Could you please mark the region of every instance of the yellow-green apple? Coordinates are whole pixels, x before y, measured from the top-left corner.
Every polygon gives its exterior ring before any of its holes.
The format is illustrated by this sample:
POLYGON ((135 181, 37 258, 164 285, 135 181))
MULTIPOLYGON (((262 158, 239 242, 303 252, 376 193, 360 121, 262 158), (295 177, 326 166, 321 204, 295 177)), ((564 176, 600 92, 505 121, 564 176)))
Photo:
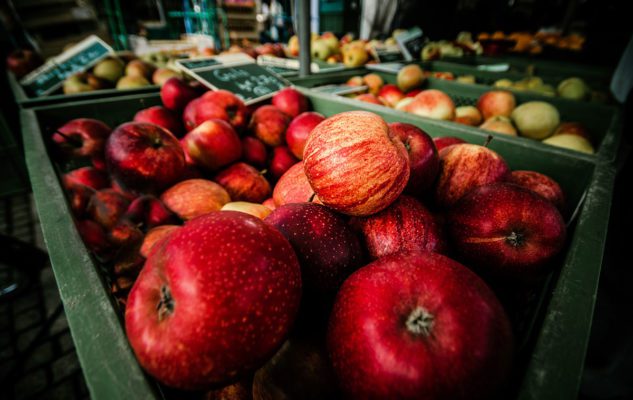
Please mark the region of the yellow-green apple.
POLYGON ((146 80, 146 81, 150 80, 156 68, 152 65, 148 63, 138 59, 129 62, 125 67, 125 75, 129 77, 140 77, 146 80))
POLYGON ((125 325, 127 336, 141 366, 151 375, 165 385, 182 389, 203 389, 225 385, 255 371, 267 361, 282 344, 296 316, 301 296, 301 271, 292 247, 279 231, 255 217, 239 212, 226 211, 210 213, 195 219, 176 231, 151 252, 129 295, 125 316, 125 325))
POLYGON ((316 202, 318 201, 304 171, 303 162, 298 162, 285 172, 278 181, 274 188, 272 196, 275 206, 279 206, 290 203, 297 203, 313 201, 316 202))
POLYGON ((378 115, 364 111, 351 111, 335 115, 327 119, 314 128, 309 137, 304 150, 304 170, 310 184, 322 203, 340 212, 351 215, 369 215, 380 211, 390 205, 403 191, 408 181, 410 173, 409 159, 406 148, 400 140, 392 135, 386 122, 378 115))
POLYGON ((158 244, 161 240, 165 239, 172 233, 181 228, 180 226, 174 225, 161 225, 153 228, 148 231, 143 240, 142 244, 140 248, 140 252, 141 256, 147 258, 156 244, 158 244))
POLYGON ((422 196, 430 189, 434 182, 439 171, 439 157, 433 141, 429 135, 419 128, 411 124, 395 122, 388 125, 392 136, 398 137, 405 146, 408 152, 410 169, 410 176, 404 192, 416 196, 422 196))
POLYGON ((560 82, 557 88, 557 92, 560 97, 576 100, 582 100, 587 98, 590 94, 590 90, 586 83, 581 79, 577 77, 571 77, 560 82))
POLYGON ((426 251, 443 253, 446 249, 446 244, 439 225, 434 216, 422 203, 410 196, 402 195, 388 207, 380 212, 366 217, 353 217, 349 223, 360 233, 370 258, 374 260, 387 255, 403 251, 426 251))
POLYGON ((322 114, 314 112, 304 112, 294 118, 290 123, 286 131, 285 138, 288 147, 294 156, 301 160, 303 157, 303 153, 306 141, 311 131, 321 122, 326 119, 322 114))
POLYGON ((294 35, 289 39, 288 44, 288 50, 289 56, 294 57, 298 57, 299 55, 299 39, 297 35, 294 35))
POLYGON ((131 89, 145 87, 151 85, 149 81, 143 77, 139 76, 130 76, 126 75, 121 78, 117 81, 116 88, 119 89, 131 89))
POLYGON ((274 180, 278 180, 287 170, 300 161, 294 156, 287 146, 279 146, 274 148, 272 158, 270 162, 269 170, 274 180))
POLYGON ((588 140, 578 135, 574 134, 563 133, 555 136, 552 136, 542 141, 542 142, 553 146, 565 148, 589 154, 594 154, 595 152, 594 148, 588 140))
POLYGON ((459 75, 455 80, 460 83, 469 84, 475 84, 477 83, 476 78, 474 75, 459 75))
POLYGON ((98 190, 106 188, 110 186, 110 182, 107 174, 102 171, 98 170, 93 167, 83 167, 70 171, 63 175, 63 184, 66 189, 69 190, 76 185, 84 185, 93 189, 98 190))
POLYGON ((111 88, 113 87, 113 84, 109 81, 105 79, 101 78, 98 77, 91 73, 88 73, 86 78, 89 85, 95 90, 101 90, 111 88))
POLYGON ((129 201, 123 196, 117 192, 111 189, 101 189, 103 190, 95 191, 88 204, 88 213, 93 221, 94 221, 101 225, 105 229, 111 229, 125 213, 129 205, 129 201))
POLYGON ((412 97, 406 97, 402 99, 393 107, 396 109, 396 110, 406 112, 406 107, 415 99, 412 97))
POLYGON ((144 195, 138 197, 132 201, 122 217, 131 222, 136 226, 144 229, 145 230, 151 229, 157 226, 173 224, 178 222, 176 215, 167 208, 160 199, 151 195, 144 195))
POLYGON ((274 147, 281 145, 284 142, 286 130, 290 122, 290 117, 278 108, 272 105, 265 105, 258 108, 253 114, 250 122, 250 126, 256 137, 267 145, 274 147))
POLYGON ((42 64, 42 59, 37 53, 29 49, 17 49, 9 54, 6 59, 6 66, 14 75, 18 80, 42 64))
POLYGON ((321 36, 321 40, 325 41, 330 49, 331 53, 336 53, 340 51, 340 44, 338 39, 336 35, 332 32, 327 31, 329 32, 324 32, 321 36))
POLYGON ((555 107, 548 103, 540 101, 532 101, 521 104, 511 112, 511 118, 521 135, 527 137, 540 140, 551 136, 560 123, 560 116, 558 111, 555 107))
POLYGON ((385 105, 373 94, 369 93, 365 93, 357 96, 353 99, 360 101, 383 106, 385 105))
POLYGON ((131 122, 123 124, 116 128, 108 138, 105 148, 105 157, 107 166, 112 176, 128 190, 143 192, 152 192, 159 191, 171 185, 181 179, 185 169, 185 159, 183 151, 177 138, 167 130, 157 125, 146 123, 131 122))
POLYGON ((312 57, 319 60, 324 61, 330 56, 331 50, 329 44, 325 40, 319 39, 311 42, 311 53, 312 57))
POLYGON ((480 274, 491 279, 512 282, 531 282, 544 276, 552 267, 549 261, 562 250, 565 241, 566 231, 565 223, 558 209, 549 201, 532 191, 514 184, 502 182, 477 187, 463 197, 451 210, 448 215, 448 226, 452 244, 463 259, 478 270, 480 274))
POLYGON ((178 115, 168 108, 161 106, 154 106, 138 111, 135 115, 133 121, 138 122, 152 123, 162 127, 168 130, 176 137, 182 137, 184 130, 182 123, 179 118, 178 115))
POLYGON ((181 143, 184 151, 195 165, 209 171, 215 171, 238 160, 242 157, 242 146, 240 138, 229 123, 219 119, 212 119, 204 122, 186 134, 181 143))
POLYGON ((381 76, 375 73, 371 73, 363 76, 363 83, 368 87, 368 91, 375 96, 377 96, 384 84, 384 82, 381 76))
POLYGON ((511 326, 503 308, 489 287, 474 273, 459 263, 439 254, 404 252, 381 258, 358 270, 345 281, 338 293, 330 318, 327 335, 328 352, 337 377, 348 399, 417 399, 421 397, 431 400, 448 399, 494 399, 504 387, 512 369, 514 347, 511 326))
POLYGON ((359 76, 354 76, 350 78, 349 78, 345 85, 352 86, 363 86, 364 84, 363 77, 359 76))
POLYGON ((277 228, 289 241, 296 253, 301 266, 304 289, 310 292, 332 292, 336 290, 349 274, 361 266, 363 262, 363 254, 359 239, 351 228, 343 218, 326 207, 322 205, 311 203, 292 203, 278 206, 264 221, 277 228))
POLYGON ((548 200, 557 207, 559 211, 563 212, 565 208, 565 196, 563 191, 559 184, 555 180, 548 176, 535 171, 521 170, 516 170, 511 172, 508 182, 518 185, 533 191, 548 200))
POLYGON ((444 148, 454 144, 466 143, 467 142, 462 139, 457 137, 447 136, 442 136, 438 137, 434 137, 433 140, 435 146, 439 154, 440 151, 444 148))
POLYGON ((92 73, 99 78, 106 79, 112 83, 116 83, 124 74, 124 64, 120 59, 116 58, 108 58, 97 63, 93 69, 92 73))
POLYGON ((243 212, 251 215, 263 220, 273 211, 266 206, 262 204, 240 201, 226 203, 221 209, 221 211, 234 211, 243 212))
POLYGON ((78 73, 71 76, 66 79, 63 84, 63 94, 73 94, 85 92, 93 91, 94 89, 88 81, 88 73, 78 73))
POLYGON ((231 201, 230 195, 222 186, 215 182, 203 179, 189 179, 178 183, 163 192, 160 198, 167 208, 176 214, 180 218, 186 221, 213 211, 220 210, 223 205, 231 201))
POLYGON ((491 117, 478 127, 481 129, 512 136, 517 136, 517 132, 510 119, 510 118, 503 116, 500 115, 491 117))
POLYGON ((394 108, 398 103, 401 100, 405 97, 404 93, 397 86, 393 84, 387 84, 382 87, 378 93, 378 98, 386 105, 392 108, 394 108))
POLYGON ((105 144, 112 131, 110 127, 101 121, 95 119, 85 118, 78 118, 67 122, 56 130, 51 139, 65 156, 72 158, 80 158, 101 156, 104 150, 105 144))
POLYGON ((479 110, 474 106, 460 106, 455 108, 455 115, 454 122, 460 123, 465 125, 474 126, 479 126, 482 122, 482 116, 479 110))
POLYGON ((477 102, 477 107, 481 113, 484 120, 486 120, 494 116, 502 116, 509 117, 516 106, 516 100, 514 96, 510 91, 500 90, 493 90, 485 93, 480 96, 477 102))
POLYGON ((402 68, 398 71, 397 78, 397 86, 404 92, 408 92, 409 90, 417 88, 421 86, 425 80, 424 74, 422 70, 418 65, 414 64, 410 64, 402 68))
POLYGON ((307 111, 309 107, 308 100, 302 93, 293 88, 288 87, 283 89, 275 94, 272 99, 272 104, 280 110, 293 118, 297 117, 298 115, 307 111))
POLYGON ((263 167, 266 165, 268 157, 266 147, 263 142, 256 138, 251 136, 245 136, 241 138, 242 147, 243 159, 247 164, 252 165, 256 167, 263 167))
POLYGON ((464 143, 450 146, 439 152, 440 162, 440 171, 435 188, 435 200, 437 205, 443 208, 450 208, 461 198, 476 187, 487 184, 506 180, 510 174, 510 170, 504 159, 496 152, 486 147, 473 144, 464 143))
POLYGON ((446 120, 450 120, 454 119, 455 113, 455 106, 452 100, 448 95, 441 91, 436 89, 428 89, 422 91, 415 96, 413 101, 406 106, 405 111, 417 115, 434 119, 446 120))
POLYGON ((180 73, 172 69, 168 68, 157 68, 152 75, 151 82, 155 85, 162 86, 171 78, 176 77, 180 77, 181 75, 180 73))
POLYGON ((181 78, 177 77, 173 77, 168 79, 162 86, 160 91, 160 95, 163 105, 169 109, 180 112, 193 100, 199 96, 198 91, 189 85, 181 78))
POLYGON ((552 136, 563 134, 574 134, 582 137, 588 141, 591 142, 592 139, 584 125, 578 122, 562 122, 557 128, 554 132, 552 136))
POLYGON ((217 110, 211 109, 207 112, 199 105, 197 116, 197 123, 200 124, 206 119, 217 118, 225 120, 233 126, 235 130, 239 132, 247 126, 249 119, 249 110, 241 99, 231 92, 226 90, 207 91, 202 97, 205 101, 205 104, 211 104, 220 109, 220 113, 216 114, 217 110))
POLYGON ((346 67, 351 68, 355 67, 359 67, 363 65, 368 61, 369 57, 368 53, 363 46, 350 46, 352 47, 343 48, 343 62, 346 67))
POLYGON ((272 195, 272 191, 269 183, 262 173, 246 163, 238 162, 217 173, 214 180, 225 188, 229 194, 232 201, 245 201, 255 203, 260 203, 272 195))

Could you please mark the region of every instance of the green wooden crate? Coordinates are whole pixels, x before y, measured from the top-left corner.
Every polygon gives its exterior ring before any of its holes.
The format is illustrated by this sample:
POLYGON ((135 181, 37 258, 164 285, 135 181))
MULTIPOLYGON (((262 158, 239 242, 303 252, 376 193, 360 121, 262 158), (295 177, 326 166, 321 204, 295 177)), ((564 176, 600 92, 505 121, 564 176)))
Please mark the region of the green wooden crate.
MULTIPOLYGON (((91 395, 94 399, 131 398, 138 399, 163 397, 160 387, 140 369, 126 339, 121 319, 107 285, 107 279, 83 244, 75 228, 59 179, 64 167, 53 160, 47 147, 49 138, 56 128, 70 119, 80 117, 98 118, 113 126, 131 119, 137 110, 160 103, 158 94, 132 96, 62 104, 21 110, 21 119, 27 164, 44 236, 77 351, 91 395)), ((567 250, 560 258, 561 267, 542 288, 541 296, 543 313, 536 313, 530 318, 536 328, 523 331, 530 337, 518 339, 526 343, 522 361, 518 363, 514 397, 521 399, 550 399, 573 398, 577 394, 591 322, 609 216, 615 172, 610 163, 589 156, 575 155, 557 148, 498 137, 489 146, 502 155, 513 169, 533 169, 549 175, 559 182, 566 192, 570 204, 580 204, 581 211, 574 227, 570 230, 567 250), (586 192, 585 202, 580 202, 586 192)), ((455 135, 474 143, 482 143, 486 134, 430 120, 424 120, 383 108, 379 113, 388 120, 415 123, 433 136, 455 135)), ((358 108, 357 103, 305 90, 315 111, 328 115, 358 108)))

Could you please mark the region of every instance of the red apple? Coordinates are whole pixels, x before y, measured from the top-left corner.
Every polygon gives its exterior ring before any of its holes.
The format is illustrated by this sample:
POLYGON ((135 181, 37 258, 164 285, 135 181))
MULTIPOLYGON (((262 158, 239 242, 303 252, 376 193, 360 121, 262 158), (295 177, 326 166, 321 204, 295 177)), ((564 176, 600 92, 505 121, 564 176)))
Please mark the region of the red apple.
POLYGON ((135 225, 144 229, 151 229, 157 226, 177 223, 177 219, 175 214, 168 210, 161 200, 151 195, 143 195, 145 196, 140 196, 131 202, 124 216, 125 219, 134 223, 135 225))
POLYGON ((104 255, 110 250, 111 246, 103 229, 99 224, 91 220, 77 220, 75 223, 78 232, 87 248, 98 255, 104 255))
POLYGON ((411 197, 402 194, 394 203, 379 213, 365 217, 353 217, 350 223, 360 232, 369 255, 372 260, 402 251, 426 251, 442 253, 446 251, 446 245, 439 225, 434 216, 423 204, 411 197))
POLYGON ((106 174, 92 167, 81 167, 64 174, 63 179, 64 187, 68 190, 76 185, 83 185, 91 188, 95 190, 98 190, 106 188, 110 186, 109 178, 106 174))
POLYGON ((125 326, 128 338, 140 364, 147 372, 165 385, 185 389, 201 389, 227 384, 254 371, 268 360, 281 345, 296 316, 301 294, 301 280, 299 264, 290 244, 277 230, 255 217, 239 212, 226 211, 210 213, 187 223, 151 252, 129 295, 125 316, 125 326))
POLYGON ((272 99, 272 104, 280 110, 293 118, 297 117, 298 115, 307 111, 309 107, 308 100, 302 93, 293 88, 288 87, 283 89, 275 94, 272 99))
POLYGON ((189 220, 208 213, 214 211, 220 210, 223 205, 231 201, 231 198, 226 190, 220 184, 204 179, 189 179, 178 183, 165 191, 160 198, 167 208, 184 220, 189 220))
POLYGON ((253 131, 256 137, 266 144, 275 147, 283 144, 286 130, 290 122, 290 117, 274 106, 270 105, 265 105, 260 107, 254 112, 250 123, 250 127, 253 131))
POLYGON ((435 89, 428 89, 422 91, 414 97, 414 100, 405 107, 405 111, 417 115, 434 119, 445 120, 452 120, 455 115, 455 106, 451 98, 443 92, 435 89))
POLYGON ((501 116, 509 117, 516 106, 516 101, 514 96, 510 91, 500 90, 494 90, 482 94, 478 100, 477 107, 481 112, 484 121, 491 117, 500 115, 501 116))
POLYGON ((9 54, 6 59, 6 67, 14 74, 17 79, 19 79, 25 76, 30 72, 42 64, 42 60, 40 56, 32 50, 26 49, 18 49, 9 54))
POLYGON ((305 174, 303 162, 299 162, 286 171, 281 177, 275 186, 273 192, 273 198, 276 206, 280 206, 289 203, 297 203, 313 201, 314 202, 318 202, 318 198, 316 198, 315 193, 311 186, 305 174))
POLYGON ((454 144, 467 143, 463 139, 455 137, 449 136, 443 136, 441 137, 435 137, 434 136, 433 141, 438 152, 438 154, 444 148, 454 144))
POLYGON ((154 124, 132 122, 123 124, 116 128, 108 138, 105 151, 108 168, 112 175, 116 179, 128 189, 135 191, 160 191, 181 179, 185 169, 185 157, 179 142, 169 131, 154 124))
POLYGON ((554 132, 552 136, 563 134, 571 134, 579 136, 585 139, 591 143, 592 139, 588 131, 582 123, 576 122, 562 122, 554 132))
POLYGON ((164 106, 173 111, 182 111, 188 103, 199 96, 199 92, 188 84, 183 79, 176 77, 174 77, 167 80, 161 87, 160 96, 164 106))
POLYGON ((123 196, 117 192, 111 189, 102 189, 102 190, 95 192, 91 198, 88 205, 88 212, 92 220, 100 224, 105 229, 109 229, 115 226, 118 221, 125 213, 129 205, 129 201, 123 196))
POLYGON ((66 192, 68 199, 69 204, 72 212, 76 217, 80 218, 84 217, 88 210, 89 205, 92 197, 96 191, 91 187, 78 183, 74 183, 69 186, 66 186, 66 192))
POLYGON ((169 237, 170 233, 171 234, 182 227, 175 225, 161 225, 153 228, 148 231, 144 238, 140 251, 141 256, 147 258, 156 245, 160 243, 163 240, 169 237))
POLYGON ((494 151, 482 146, 464 143, 465 144, 456 144, 445 148, 439 153, 441 166, 440 173, 435 185, 435 200, 437 205, 443 208, 449 208, 470 191, 479 186, 490 183, 504 181, 509 177, 510 170, 504 159, 494 151))
POLYGON ((169 109, 161 106, 155 106, 141 110, 135 114, 133 121, 136 122, 152 123, 162 127, 168 130, 176 137, 181 137, 184 133, 184 129, 181 122, 176 114, 169 109))
POLYGON ((355 97, 354 99, 360 101, 383 106, 386 104, 384 104, 374 95, 370 93, 364 93, 366 94, 361 94, 355 97))
POLYGON ((517 170, 511 172, 508 182, 524 187, 542 196, 556 206, 559 211, 563 212, 565 208, 565 196, 563 190, 557 182, 548 176, 534 171, 517 170))
POLYGON ((431 253, 413 253, 405 252, 384 257, 358 270, 346 280, 338 293, 330 319, 327 336, 330 358, 339 382, 350 399, 494 399, 505 383, 512 369, 513 341, 510 323, 501 305, 487 285, 466 267, 442 255, 431 253))
POLYGON ((397 85, 391 84, 387 84, 382 87, 378 94, 378 98, 386 105, 392 108, 394 108, 399 101, 405 97, 404 93, 399 89, 397 85))
POLYGON ((224 187, 230 195, 231 200, 236 201, 245 201, 255 203, 260 203, 272 195, 272 191, 269 183, 266 179, 260 172, 251 166, 242 162, 238 162, 221 171, 216 175, 214 180, 224 187))
POLYGON ((279 146, 273 149, 273 155, 270 164, 270 171, 275 180, 279 179, 288 169, 300 161, 290 152, 287 146, 279 146))
MULTIPOLYGON (((249 119, 249 111, 247 107, 241 99, 231 92, 224 90, 219 90, 215 91, 207 91, 202 97, 205 101, 205 105, 207 102, 214 105, 220 109, 220 112, 216 115, 217 110, 213 110, 213 114, 212 118, 217 118, 225 120, 233 126, 236 131, 241 131, 248 125, 249 119)), ((205 114, 203 111, 201 115, 205 114)))
POLYGON ((449 213, 448 224, 450 235, 455 248, 463 258, 478 269, 483 276, 513 282, 530 282, 541 277, 552 269, 552 265, 547 263, 561 251, 565 241, 566 231, 565 222, 556 207, 550 202, 532 191, 510 183, 501 182, 477 187, 461 199, 449 213))
POLYGON ((108 239, 118 250, 131 250, 133 247, 135 251, 139 248, 138 246, 142 243, 144 235, 137 225, 124 217, 108 231, 108 239))
POLYGON ((423 89, 419 88, 415 88, 417 89, 413 89, 405 93, 405 98, 408 97, 416 97, 419 93, 423 91, 423 89))
POLYGON ((229 123, 219 119, 212 119, 204 122, 186 134, 181 143, 184 151, 195 165, 209 171, 215 171, 240 159, 242 155, 242 145, 239 137, 229 123))
POLYGON ((183 112, 182 117, 184 126, 186 131, 188 132, 194 129, 198 125, 196 121, 196 112, 199 104, 205 101, 201 98, 196 98, 187 103, 183 112))
POLYGON ((258 167, 264 167, 267 163, 267 152, 266 147, 263 142, 256 138, 251 136, 242 137, 241 141, 243 152, 243 158, 245 162, 251 165, 258 167))
POLYGON ((414 195, 422 195, 432 186, 439 171, 439 157, 432 139, 428 134, 416 126, 410 124, 397 122, 389 124, 389 128, 392 135, 399 138, 405 146, 409 155, 410 177, 404 192, 414 195))
POLYGON ((287 129, 285 137, 287 145, 294 156, 301 160, 303 156, 304 147, 310 133, 317 125, 325 119, 324 115, 314 112, 306 112, 299 115, 292 120, 287 129))
POLYGON ((264 220, 278 229, 289 241, 296 253, 302 270, 302 280, 304 287, 308 290, 319 292, 335 292, 348 275, 361 266, 363 261, 361 245, 356 235, 341 216, 336 214, 324 206, 311 203, 293 203, 279 206, 264 220))
POLYGON ((353 215, 369 215, 380 211, 390 205, 404 190, 410 175, 409 159, 406 148, 398 138, 393 136, 386 122, 378 115, 364 111, 352 111, 338 114, 327 119, 314 128, 307 141, 304 152, 304 170, 313 189, 322 203, 342 213, 353 215))
POLYGON ((104 123, 98 120, 86 118, 80 118, 69 121, 58 129, 51 138, 65 156, 76 158, 100 156, 103 152, 106 141, 113 130, 104 123))

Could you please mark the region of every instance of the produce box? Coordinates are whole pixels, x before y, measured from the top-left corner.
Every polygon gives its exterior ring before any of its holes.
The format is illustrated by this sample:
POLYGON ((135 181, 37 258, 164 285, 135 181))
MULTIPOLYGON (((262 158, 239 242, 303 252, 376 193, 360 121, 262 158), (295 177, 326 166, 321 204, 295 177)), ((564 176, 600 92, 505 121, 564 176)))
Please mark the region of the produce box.
MULTIPOLYGON (((521 315, 515 315, 518 350, 511 396, 520 399, 555 399, 575 397, 578 390, 591 323, 609 216, 615 172, 611 164, 591 156, 571 154, 558 148, 541 146, 529 141, 520 141, 499 137, 490 142, 490 147, 502 155, 513 169, 531 169, 547 174, 559 182, 565 191, 571 208, 578 208, 577 217, 570 223, 565 251, 555 260, 560 265, 534 294, 521 315)), ((107 272, 86 249, 74 225, 69 207, 58 177, 68 166, 56 162, 49 148, 49 137, 60 125, 73 118, 88 117, 100 119, 112 126, 129 121, 139 109, 159 104, 160 100, 157 94, 140 95, 53 105, 21 110, 21 119, 27 164, 44 236, 77 351, 92 398, 97 399, 126 398, 164 398, 166 391, 143 372, 136 360, 125 335, 121 314, 110 292, 110 278, 107 272)), ((474 143, 483 143, 486 133, 393 112, 387 109, 376 109, 386 120, 408 122, 420 126, 432 136, 453 135, 474 143)), ((315 110, 328 116, 348 110, 358 109, 358 103, 304 90, 315 110)))
MULTIPOLYGON (((609 160, 613 160, 619 145, 622 126, 621 113, 619 108, 605 105, 586 102, 581 102, 555 97, 546 97, 536 94, 525 92, 514 92, 518 105, 530 101, 545 101, 556 107, 560 113, 561 121, 570 121, 579 122, 584 125, 592 137, 597 155, 601 155, 609 160)), ((457 106, 468 105, 475 105, 479 97, 484 93, 493 89, 485 86, 465 84, 439 79, 426 79, 423 89, 438 89, 449 95, 457 106)), ((296 86, 311 88, 328 84, 344 84, 350 77, 358 75, 362 76, 373 71, 363 71, 353 70, 342 72, 301 78, 293 77, 288 79, 296 86)), ((353 101, 356 107, 376 111, 380 110, 398 115, 407 115, 417 120, 427 119, 381 106, 353 100, 345 99, 345 101, 353 101)), ((478 128, 447 121, 434 121, 454 129, 465 130, 476 134, 489 133, 478 128)), ((539 147, 552 147, 532 139, 521 137, 510 137, 506 135, 492 133, 497 138, 505 137, 517 143, 523 143, 528 142, 539 147)), ((396 75, 382 72, 374 72, 382 77, 385 83, 396 83, 396 75)), ((578 155, 581 153, 571 150, 563 150, 571 155, 578 155)))

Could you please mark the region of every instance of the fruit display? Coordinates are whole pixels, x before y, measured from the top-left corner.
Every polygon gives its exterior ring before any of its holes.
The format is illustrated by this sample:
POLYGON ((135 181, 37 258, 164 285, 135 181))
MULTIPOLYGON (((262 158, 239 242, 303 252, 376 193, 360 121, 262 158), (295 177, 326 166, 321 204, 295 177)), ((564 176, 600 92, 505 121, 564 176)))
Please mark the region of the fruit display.
MULTIPOLYGON (((308 398, 304 394, 351 398, 418 398, 421 390, 431 398, 504 398, 519 355, 517 318, 527 305, 500 295, 506 290, 536 290, 556 267, 555 257, 562 252, 567 234, 563 218, 568 212, 564 188, 541 171, 512 170, 502 154, 485 146, 449 137, 434 137, 414 125, 387 121, 368 111, 345 111, 325 116, 311 110, 309 99, 296 89, 280 90, 269 103, 248 108, 231 92, 219 91, 193 96, 186 85, 163 85, 162 104, 138 111, 133 121, 111 127, 95 119, 73 119, 55 130, 49 144, 63 171, 62 181, 80 236, 107 273, 106 279, 124 317, 126 335, 141 367, 178 398, 187 397, 186 390, 210 396, 218 391, 250 393, 255 398, 308 398)), ((493 117, 504 100, 489 107, 493 117)))
POLYGON ((542 53, 544 49, 549 47, 570 52, 581 52, 586 39, 583 35, 576 33, 571 33, 567 35, 563 35, 559 32, 554 32, 540 31, 535 33, 525 32, 513 32, 506 34, 501 31, 496 31, 492 33, 482 32, 477 35, 478 42, 494 44, 495 41, 508 41, 510 44, 507 49, 509 52, 530 54, 534 55, 542 53))
POLYGON ((500 79, 492 83, 494 87, 502 89, 509 89, 517 91, 523 91, 536 93, 545 96, 553 97, 554 96, 574 100, 583 100, 602 101, 602 95, 598 92, 591 89, 581 78, 575 77, 570 77, 561 81, 555 86, 544 83, 542 79, 537 76, 532 76, 517 81, 513 81, 508 79, 500 79))

